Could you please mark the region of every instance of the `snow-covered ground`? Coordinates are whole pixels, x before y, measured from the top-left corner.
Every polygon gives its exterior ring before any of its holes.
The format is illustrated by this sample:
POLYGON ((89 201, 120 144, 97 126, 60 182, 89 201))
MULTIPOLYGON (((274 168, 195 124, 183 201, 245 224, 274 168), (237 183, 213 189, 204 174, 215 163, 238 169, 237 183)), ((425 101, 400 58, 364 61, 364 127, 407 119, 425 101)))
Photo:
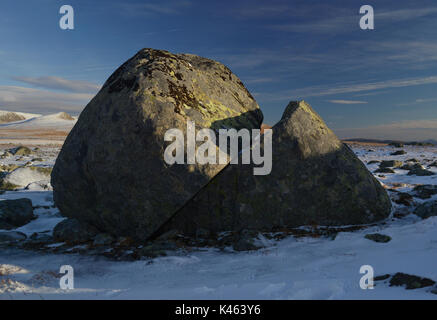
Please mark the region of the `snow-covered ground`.
MULTIPOLYGON (((279 241, 260 238, 266 247, 260 250, 247 252, 222 251, 210 248, 201 248, 190 251, 169 251, 167 256, 148 260, 130 261, 113 261, 101 256, 70 254, 61 254, 13 249, 0 249, 0 299, 437 299, 437 295, 430 292, 430 288, 407 290, 402 287, 391 287, 385 281, 376 281, 374 289, 360 289, 360 268, 363 264, 372 266, 376 276, 401 272, 437 280, 437 216, 423 220, 413 214, 408 214, 399 218, 391 218, 381 224, 353 232, 340 232, 335 238, 289 237, 279 241), (61 265, 71 265, 74 269, 74 290, 63 290, 59 288, 60 269, 61 265), (389 243, 377 243, 363 237, 367 234, 377 232, 392 237, 389 243)), ((23 190, 7 192, 0 195, 0 199, 30 198, 35 206, 40 206, 34 211, 39 218, 16 230, 30 235, 34 232, 49 232, 62 218, 53 206, 52 192, 48 190, 23 190)), ((408 159, 416 158, 425 165, 437 160, 437 148, 423 147, 404 147, 408 154, 400 156, 389 156, 395 149, 391 147, 367 147, 355 146, 354 150, 364 163, 374 160, 408 159)), ((396 169, 394 174, 384 174, 377 178, 389 188, 396 187, 399 191, 408 192, 417 184, 437 184, 437 175, 424 177, 408 176, 405 170, 396 169)), ((57 150, 46 148, 43 165, 53 165, 57 150)), ((367 167, 373 172, 379 164, 372 164, 367 167)), ((404 205, 394 204, 394 211, 402 209, 404 205)), ((8 163, 26 160, 8 159, 8 163)), ((414 197, 416 204, 425 201, 414 197)), ((437 173, 437 167, 429 169, 437 173)), ((436 196, 428 200, 437 200, 436 196)))

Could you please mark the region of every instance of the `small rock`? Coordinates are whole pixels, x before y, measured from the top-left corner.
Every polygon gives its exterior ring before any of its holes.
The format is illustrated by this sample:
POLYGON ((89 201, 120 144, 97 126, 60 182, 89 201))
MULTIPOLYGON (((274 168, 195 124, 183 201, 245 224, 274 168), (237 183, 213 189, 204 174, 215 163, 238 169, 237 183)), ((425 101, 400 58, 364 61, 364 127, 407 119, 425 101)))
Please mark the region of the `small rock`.
POLYGON ((418 185, 412 190, 416 193, 414 195, 419 198, 424 199, 428 199, 437 194, 437 185, 418 185))
POLYGON ((368 165, 380 163, 382 161, 377 160, 373 160, 371 161, 370 161, 367 163, 368 165))
POLYGON ((242 230, 233 244, 233 249, 236 251, 246 251, 257 250, 261 248, 257 246, 254 243, 254 237, 258 235, 257 234, 256 232, 251 232, 248 230, 242 230))
POLYGON ((403 150, 400 150, 396 151, 390 154, 391 155, 395 156, 399 155, 403 155, 407 153, 407 152, 403 150))
POLYGON ((437 201, 428 201, 418 206, 414 212, 414 214, 415 214, 423 219, 429 218, 429 217, 437 215, 437 201))
POLYGON ((28 223, 32 220, 36 218, 33 213, 33 209, 31 200, 26 198, 21 198, 14 200, 6 200, 0 201, 0 227, 3 227, 5 229, 13 229, 7 226, 9 225, 16 228, 24 225, 28 223))
POLYGON ((19 146, 8 150, 6 151, 13 155, 27 155, 32 154, 32 150, 27 147, 23 146, 19 146))
POLYGON ((393 142, 389 143, 389 146, 392 146, 398 148, 404 147, 404 144, 400 142, 393 142))
POLYGON ((383 168, 380 168, 374 171, 374 173, 392 173, 392 174, 396 172, 392 169, 387 167, 383 168))
POLYGON ((411 171, 407 174, 409 175, 424 176, 428 176, 435 175, 435 173, 431 171, 424 169, 412 169, 414 170, 409 170, 411 171))
POLYGON ((389 236, 377 233, 373 233, 375 234, 367 234, 366 233, 365 238, 379 243, 386 243, 390 241, 391 239, 391 237, 389 236))
POLYGON ((70 218, 65 220, 64 220, 57 224, 54 229, 53 234, 54 239, 58 241, 63 241, 68 242, 73 244, 77 243, 81 243, 89 241, 94 238, 97 234, 97 230, 93 227, 77 220, 78 219, 70 218))
POLYGON ((171 240, 177 238, 179 234, 179 231, 175 229, 173 229, 164 233, 158 237, 157 236, 157 240, 164 241, 171 240))
POLYGON ((402 161, 394 160, 385 160, 380 163, 380 168, 397 168, 402 166, 402 161))
POLYGON ((14 231, 2 231, 4 232, 0 232, 0 243, 7 242, 12 242, 24 240, 27 238, 25 234, 20 232, 14 231))
POLYGON ((31 240, 42 242, 51 242, 53 241, 53 237, 48 234, 43 233, 39 233, 35 232, 28 238, 31 240))
POLYGON ((427 278, 422 278, 417 276, 401 273, 396 273, 392 278, 390 281, 390 286, 405 286, 408 290, 412 289, 416 289, 425 287, 432 286, 436 283, 432 280, 427 278))
POLYGON ((105 233, 100 233, 99 235, 98 233, 94 239, 93 245, 96 246, 103 246, 112 244, 114 242, 114 238, 109 234, 105 233))
POLYGON ((405 164, 399 168, 403 170, 409 170, 407 171, 419 169, 424 169, 424 168, 421 164, 417 163, 407 163, 405 164))
POLYGON ((395 203, 400 204, 407 206, 411 206, 413 202, 413 196, 407 193, 401 192, 398 193, 397 192, 393 200, 395 203))
POLYGON ((122 247, 128 247, 134 244, 132 238, 128 237, 127 237, 122 236, 117 239, 117 246, 122 247))
POLYGON ((415 158, 410 158, 412 159, 408 159, 407 162, 419 163, 419 160, 415 158))
POLYGON ((158 243, 153 243, 142 248, 138 250, 138 255, 141 256, 153 258, 161 256, 165 256, 167 255, 166 251, 171 250, 176 250, 177 246, 173 243, 169 242, 156 242, 158 243))

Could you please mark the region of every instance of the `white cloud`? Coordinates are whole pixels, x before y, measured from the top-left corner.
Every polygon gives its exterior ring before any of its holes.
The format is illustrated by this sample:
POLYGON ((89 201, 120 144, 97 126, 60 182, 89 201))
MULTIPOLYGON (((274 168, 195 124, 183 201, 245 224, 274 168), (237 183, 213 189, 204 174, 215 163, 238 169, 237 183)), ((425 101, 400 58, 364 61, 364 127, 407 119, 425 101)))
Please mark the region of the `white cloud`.
POLYGON ((97 84, 85 81, 74 80, 70 80, 59 77, 53 76, 46 76, 44 77, 39 77, 35 78, 31 77, 12 77, 14 80, 28 84, 43 88, 61 90, 78 93, 95 93, 99 90, 101 86, 97 84))
POLYGON ((347 104, 345 105, 352 104, 365 104, 369 103, 365 101, 347 100, 328 100, 329 102, 337 104, 347 104))
POLYGON ((47 113, 65 111, 75 113, 79 113, 93 97, 93 94, 83 93, 65 93, 15 86, 0 86, 0 108, 4 110, 38 113, 47 113))
POLYGON ((133 16, 147 16, 153 14, 159 14, 170 15, 179 14, 183 9, 191 7, 192 3, 190 1, 180 0, 175 1, 149 1, 146 3, 130 3, 126 2, 121 4, 121 8, 124 13, 133 16))
MULTIPOLYGON (((288 24, 281 24, 270 26, 271 29, 288 32, 305 33, 343 33, 355 32, 359 28, 358 23, 360 17, 357 9, 356 13, 340 8, 333 8, 328 12, 332 13, 330 17, 317 19, 319 18, 312 16, 312 19, 308 19, 309 22, 299 22, 288 24)), ((404 9, 394 10, 380 10, 375 6, 375 21, 377 21, 378 25, 391 24, 398 22, 403 22, 428 16, 437 14, 437 7, 404 9)))
POLYGON ((431 76, 427 77, 408 79, 399 79, 365 83, 359 84, 343 85, 339 85, 335 87, 317 86, 298 89, 290 92, 298 96, 319 96, 339 94, 360 92, 365 91, 370 91, 383 89, 390 88, 397 88, 415 86, 430 84, 437 84, 437 76, 431 76))

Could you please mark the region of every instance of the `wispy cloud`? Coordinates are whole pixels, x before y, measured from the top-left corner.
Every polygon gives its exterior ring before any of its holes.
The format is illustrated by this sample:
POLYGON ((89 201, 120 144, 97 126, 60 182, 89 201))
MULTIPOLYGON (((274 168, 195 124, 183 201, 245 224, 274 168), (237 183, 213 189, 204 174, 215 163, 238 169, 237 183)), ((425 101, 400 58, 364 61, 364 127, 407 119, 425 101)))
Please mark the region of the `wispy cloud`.
POLYGON ((0 86, 0 107, 4 110, 40 113, 66 111, 74 113, 80 112, 87 103, 93 98, 94 94, 80 93, 67 93, 36 89, 17 86, 0 86))
POLYGON ((339 104, 344 104, 348 105, 353 104, 366 104, 369 102, 364 101, 348 100, 329 100, 327 101, 332 103, 339 104))
POLYGON ((120 5, 123 13, 133 16, 145 16, 153 14, 170 15, 179 14, 183 10, 192 6, 192 1, 179 0, 177 1, 149 1, 146 3, 133 3, 125 2, 120 5))
POLYGON ((421 99, 416 99, 415 102, 418 103, 424 103, 433 102, 437 102, 437 98, 419 98, 421 99))
POLYGON ((383 81, 363 83, 359 84, 343 85, 325 87, 327 86, 317 86, 305 88, 298 89, 290 92, 294 92, 294 95, 303 96, 321 96, 338 94, 349 93, 353 93, 357 92, 379 90, 389 88, 397 88, 415 86, 430 84, 437 84, 437 76, 431 76, 429 77, 418 78, 410 79, 399 79, 383 81))
POLYGON ((397 79, 382 81, 362 83, 357 83, 330 85, 313 86, 290 90, 286 90, 274 92, 256 92, 256 95, 260 101, 268 102, 269 101, 287 101, 291 99, 301 99, 311 97, 316 97, 351 93, 364 92, 374 93, 375 91, 390 88, 398 88, 433 84, 437 84, 437 75, 428 77, 408 79, 397 79))
MULTIPOLYGON (((280 31, 302 33, 348 33, 358 29, 359 16, 358 11, 355 12, 347 11, 341 8, 332 8, 331 15, 327 18, 323 18, 315 17, 307 22, 297 22, 293 23, 272 25, 270 28, 280 31)), ((437 14, 437 7, 403 9, 395 10, 379 10, 378 7, 374 7, 375 11, 375 21, 380 25, 397 23, 398 22, 403 22, 437 14)))
POLYGON ((18 77, 16 76, 11 79, 21 82, 32 85, 37 87, 49 89, 62 90, 70 92, 81 93, 95 93, 99 90, 101 86, 97 84, 85 81, 71 80, 53 76, 37 77, 38 78, 28 77, 18 77))

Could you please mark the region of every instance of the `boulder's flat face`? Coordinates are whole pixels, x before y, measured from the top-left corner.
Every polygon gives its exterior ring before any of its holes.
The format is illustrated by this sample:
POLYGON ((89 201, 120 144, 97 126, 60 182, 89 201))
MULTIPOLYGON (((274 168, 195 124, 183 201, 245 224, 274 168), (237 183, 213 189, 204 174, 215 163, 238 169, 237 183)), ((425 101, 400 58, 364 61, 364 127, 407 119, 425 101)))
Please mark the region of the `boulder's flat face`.
POLYGON ((391 202, 385 190, 349 148, 340 141, 311 107, 303 101, 289 103, 280 122, 273 127, 272 146, 272 172, 268 175, 253 175, 253 165, 236 165, 230 164, 224 169, 183 208, 173 218, 167 225, 169 229, 178 228, 186 233, 193 234, 200 228, 215 232, 230 230, 253 229, 265 231, 305 225, 322 225, 327 226, 361 224, 365 224, 381 220, 389 216, 391 209, 391 202))
POLYGON ((245 128, 249 129, 260 128, 263 118, 259 106, 238 78, 225 66, 215 61, 188 54, 172 54, 166 51, 150 49, 143 49, 121 66, 106 82, 100 91, 85 108, 64 144, 54 167, 51 180, 54 190, 54 200, 63 215, 89 223, 101 230, 116 235, 129 236, 143 241, 152 234, 188 200, 226 165, 188 165, 168 165, 164 160, 164 151, 169 142, 163 141, 166 131, 173 128, 181 130, 186 138, 187 120, 195 121, 196 129, 205 128, 245 128))

